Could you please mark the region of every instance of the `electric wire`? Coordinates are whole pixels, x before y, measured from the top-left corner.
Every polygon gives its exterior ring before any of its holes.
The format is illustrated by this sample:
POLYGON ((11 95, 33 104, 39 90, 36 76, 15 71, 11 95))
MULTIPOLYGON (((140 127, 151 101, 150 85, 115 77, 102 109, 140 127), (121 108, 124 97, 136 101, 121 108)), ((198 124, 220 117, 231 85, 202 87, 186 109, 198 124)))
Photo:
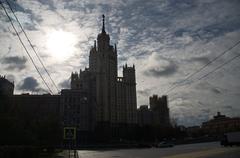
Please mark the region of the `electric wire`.
POLYGON ((234 60, 240 57, 240 54, 236 55, 238 56, 235 56, 229 60, 228 60, 214 69, 208 73, 204 75, 200 78, 195 81, 203 80, 202 79, 207 77, 208 76, 212 73, 213 73, 218 70, 222 68, 224 66, 228 64, 234 60))
POLYGON ((6 10, 6 9, 1 1, 0 3, 3 9, 11 24, 11 25, 13 28, 20 42, 28 56, 33 64, 39 75, 45 85, 48 89, 50 93, 50 94, 54 94, 53 93, 50 87, 45 80, 39 70, 36 64, 35 64, 33 59, 27 49, 20 36, 18 32, 13 23, 11 18, 6 10))
MULTIPOLYGON (((190 75, 180 82, 183 83, 191 78, 196 74, 200 72, 206 68, 215 61, 221 57, 234 48, 240 44, 240 40, 238 41, 233 45, 214 58, 214 59, 210 61, 206 64, 190 75)), ((176 88, 180 86, 177 84, 174 86, 174 85, 169 88, 165 93, 166 94, 167 94, 176 88)))
POLYGON ((41 58, 38 54, 32 43, 27 34, 22 26, 22 25, 19 20, 12 8, 10 4, 7 0, 5 0, 10 9, 19 25, 23 33, 27 39, 27 40, 36 56, 37 56, 37 58, 40 62, 44 69, 51 81, 54 86, 57 90, 59 93, 59 90, 57 86, 53 80, 50 74, 44 64, 41 58))
MULTIPOLYGON (((18 19, 11 6, 7 0, 6 1, 10 9, 14 15, 14 16, 19 24, 30 45, 40 62, 44 68, 44 69, 47 73, 50 79, 57 90, 59 91, 55 83, 51 77, 49 73, 43 63, 41 59, 37 53, 30 40, 27 35, 18 19)), ((234 48, 238 45, 240 44, 240 40, 237 42, 232 46, 220 54, 212 60, 210 61, 199 69, 193 73, 183 80, 180 82, 184 82, 188 80, 196 74, 200 72, 207 67, 212 63, 221 57, 234 48)), ((236 56, 230 60, 229 60, 226 62, 215 69, 211 71, 205 75, 198 79, 199 80, 200 80, 206 77, 212 73, 216 71, 225 65, 228 64, 228 61, 230 62, 235 59, 239 57, 240 55, 239 55, 237 56, 236 56)), ((176 88, 180 86, 177 83, 177 85, 170 87, 165 93, 167 94, 176 88)), ((17 35, 19 34, 16 31, 17 35)), ((4 7, 5 13, 6 11, 4 7)), ((10 21, 11 23, 12 25, 12 21, 10 21)), ((14 27, 13 24, 12 26, 14 27)), ((3 7, 3 4, 2 5, 3 7)))
MULTIPOLYGON (((222 68, 224 66, 228 64, 234 60, 240 57, 240 54, 237 55, 226 61, 225 62, 214 69, 201 77, 193 81, 196 82, 197 82, 205 78, 211 74, 222 68)), ((189 86, 192 84, 187 85, 189 86)))

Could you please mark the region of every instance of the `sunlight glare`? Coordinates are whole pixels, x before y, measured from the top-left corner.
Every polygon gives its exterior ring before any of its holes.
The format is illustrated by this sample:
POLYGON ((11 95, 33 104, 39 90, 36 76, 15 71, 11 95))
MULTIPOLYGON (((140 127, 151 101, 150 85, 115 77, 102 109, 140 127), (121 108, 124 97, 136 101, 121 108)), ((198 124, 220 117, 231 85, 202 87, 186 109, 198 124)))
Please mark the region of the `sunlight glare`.
POLYGON ((51 56, 59 60, 64 60, 72 55, 74 55, 73 54, 75 50, 75 45, 77 44, 77 40, 75 35, 74 34, 70 32, 66 32, 62 30, 55 30, 50 32, 49 32, 47 36, 47 48, 48 50, 51 54, 51 56))

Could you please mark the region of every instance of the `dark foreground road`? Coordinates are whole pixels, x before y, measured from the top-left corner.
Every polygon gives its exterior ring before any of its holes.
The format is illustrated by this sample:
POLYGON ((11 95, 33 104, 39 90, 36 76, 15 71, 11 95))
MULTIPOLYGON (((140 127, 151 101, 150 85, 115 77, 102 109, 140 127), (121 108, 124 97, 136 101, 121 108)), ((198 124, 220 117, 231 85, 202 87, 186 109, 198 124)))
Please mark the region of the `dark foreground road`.
POLYGON ((190 144, 186 145, 179 145, 172 148, 153 148, 139 149, 135 149, 103 150, 78 150, 78 152, 79 158, 240 158, 240 147, 221 147, 218 142, 213 142, 209 143, 190 144))

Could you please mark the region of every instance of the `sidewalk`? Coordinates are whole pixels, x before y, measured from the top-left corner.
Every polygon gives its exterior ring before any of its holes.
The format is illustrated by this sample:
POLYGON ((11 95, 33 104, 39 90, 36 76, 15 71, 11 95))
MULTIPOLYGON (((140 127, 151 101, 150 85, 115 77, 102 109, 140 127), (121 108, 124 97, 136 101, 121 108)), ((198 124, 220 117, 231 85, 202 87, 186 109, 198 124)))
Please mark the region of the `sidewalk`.
POLYGON ((63 150, 63 151, 59 153, 54 157, 56 158, 78 158, 77 151, 76 152, 76 156, 74 157, 74 150, 70 150, 70 157, 69 156, 69 150, 63 150))

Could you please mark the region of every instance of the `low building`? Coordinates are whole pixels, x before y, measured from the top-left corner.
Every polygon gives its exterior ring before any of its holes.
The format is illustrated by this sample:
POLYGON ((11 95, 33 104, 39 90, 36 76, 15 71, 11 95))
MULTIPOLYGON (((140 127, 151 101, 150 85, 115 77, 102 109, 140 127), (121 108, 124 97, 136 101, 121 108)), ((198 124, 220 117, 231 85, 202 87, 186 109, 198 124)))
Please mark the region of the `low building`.
POLYGON ((77 131, 77 142, 80 143, 84 143, 90 140, 91 138, 91 134, 94 130, 95 126, 95 107, 93 107, 89 96, 87 92, 77 89, 64 89, 61 91, 60 108, 61 113, 61 117, 63 121, 63 126, 66 127, 75 127, 77 131))
POLYGON ((21 111, 25 111, 26 113, 30 113, 34 115, 35 115, 36 118, 38 114, 39 116, 39 117, 43 118, 44 116, 51 115, 59 116, 59 112, 60 108, 59 107, 60 99, 60 95, 54 95, 46 94, 38 95, 34 95, 27 93, 26 94, 14 95, 12 97, 12 111, 17 113, 17 112, 21 111))
POLYGON ((196 137, 201 136, 201 127, 199 126, 192 126, 188 127, 185 129, 187 133, 188 136, 191 137, 196 137))
POLYGON ((149 98, 150 108, 153 114, 153 122, 154 126, 159 126, 166 127, 170 125, 170 121, 169 112, 167 96, 158 97, 158 95, 153 95, 153 96, 149 98))
POLYGON ((153 96, 149 98, 150 107, 149 109, 147 105, 140 106, 140 107, 138 110, 138 125, 142 126, 147 125, 149 125, 157 127, 169 127, 170 125, 169 109, 168 106, 167 96, 158 97, 158 95, 153 95, 153 96))
POLYGON ((6 105, 1 104, 2 102, 2 98, 0 98, 0 109, 2 109, 0 113, 0 124, 2 129, 4 129, 1 134, 0 138, 2 145, 15 145, 13 144, 29 145, 52 146, 59 145, 62 139, 62 131, 61 120, 59 114, 59 109, 60 95, 53 95, 47 94, 39 95, 22 94, 18 95, 7 96, 8 101, 6 105))
POLYGON ((0 96, 6 96, 13 95, 14 88, 14 84, 15 83, 11 82, 4 77, 6 76, 1 76, 0 74, 0 96))
POLYGON ((152 125, 153 116, 152 113, 149 108, 148 105, 141 105, 139 109, 138 110, 138 125, 141 127, 145 126, 149 126, 152 125))
POLYGON ((12 94, 13 96, 14 88, 14 84, 15 83, 11 82, 4 77, 6 76, 1 76, 0 74, 0 117, 1 117, 7 113, 10 108, 9 107, 10 104, 12 99, 11 98, 12 94))
POLYGON ((61 92, 61 101, 60 105, 61 109, 61 115, 63 119, 63 125, 67 127, 76 127, 78 131, 88 131, 93 130, 93 123, 91 118, 93 110, 92 109, 90 106, 89 101, 89 97, 86 93, 76 89, 77 90, 63 89, 61 92))
POLYGON ((240 131, 240 117, 233 117, 233 118, 222 115, 219 111, 216 116, 212 117, 214 118, 208 121, 202 123, 202 129, 204 132, 205 133, 211 135, 220 135, 227 132, 240 131))

